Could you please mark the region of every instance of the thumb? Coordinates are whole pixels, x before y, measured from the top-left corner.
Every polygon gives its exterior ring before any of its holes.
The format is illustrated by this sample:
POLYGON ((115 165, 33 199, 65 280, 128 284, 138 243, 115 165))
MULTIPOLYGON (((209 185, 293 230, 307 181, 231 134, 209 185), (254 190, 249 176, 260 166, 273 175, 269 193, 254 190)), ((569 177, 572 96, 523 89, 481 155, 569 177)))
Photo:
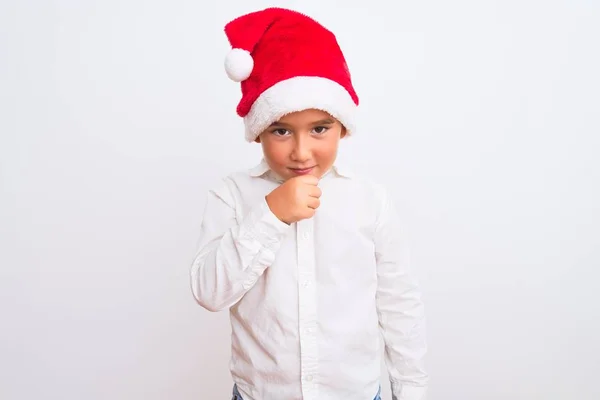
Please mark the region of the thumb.
POLYGON ((320 181, 321 180, 317 177, 313 175, 305 175, 298 177, 300 180, 300 181, 306 184, 317 185, 320 181))

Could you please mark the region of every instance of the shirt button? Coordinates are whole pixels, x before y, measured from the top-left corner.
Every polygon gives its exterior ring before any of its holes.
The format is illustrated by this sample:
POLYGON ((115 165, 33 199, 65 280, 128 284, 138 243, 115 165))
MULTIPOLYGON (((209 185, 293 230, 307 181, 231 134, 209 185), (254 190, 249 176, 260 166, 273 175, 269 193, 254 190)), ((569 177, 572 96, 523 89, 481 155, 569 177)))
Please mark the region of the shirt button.
POLYGON ((308 375, 307 377, 306 375, 306 380, 310 382, 310 380, 311 382, 313 378, 312 375, 308 375))
POLYGON ((304 281, 303 283, 303 287, 305 287, 305 288, 309 286, 310 285, 310 281, 304 281))
POLYGON ((303 234, 303 238, 306 240, 308 240, 310 236, 308 232, 304 232, 303 234))

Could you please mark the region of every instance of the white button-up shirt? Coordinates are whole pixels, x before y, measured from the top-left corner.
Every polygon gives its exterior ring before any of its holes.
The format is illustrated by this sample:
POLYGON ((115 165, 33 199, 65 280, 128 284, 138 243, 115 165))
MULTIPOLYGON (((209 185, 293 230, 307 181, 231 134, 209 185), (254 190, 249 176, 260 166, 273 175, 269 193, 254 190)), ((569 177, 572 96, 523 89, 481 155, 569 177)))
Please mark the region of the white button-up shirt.
POLYGON ((214 312, 229 307, 232 327, 232 355, 230 365, 232 376, 244 400, 372 400, 377 393, 380 383, 380 331, 384 340, 386 364, 389 372, 394 400, 425 400, 427 376, 422 363, 426 352, 424 311, 417 282, 410 270, 405 236, 402 225, 398 224, 390 196, 382 187, 348 172, 336 165, 318 182, 322 192, 321 203, 313 218, 288 225, 280 221, 269 209, 264 197, 281 183, 264 161, 251 170, 233 174, 223 180, 222 185, 210 191, 202 221, 199 248, 191 269, 191 285, 195 299, 205 308, 214 312))

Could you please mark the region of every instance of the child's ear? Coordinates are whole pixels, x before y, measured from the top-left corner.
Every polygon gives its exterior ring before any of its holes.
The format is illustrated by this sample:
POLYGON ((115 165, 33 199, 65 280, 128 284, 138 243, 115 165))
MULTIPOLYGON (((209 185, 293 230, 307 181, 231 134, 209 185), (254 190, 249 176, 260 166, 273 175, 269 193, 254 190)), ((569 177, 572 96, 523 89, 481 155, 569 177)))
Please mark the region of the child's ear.
POLYGON ((347 133, 347 129, 342 124, 342 129, 341 131, 340 138, 344 138, 345 137, 347 133))
POLYGON ((256 137, 254 141, 254 142, 259 143, 261 143, 260 136, 260 135, 256 137))

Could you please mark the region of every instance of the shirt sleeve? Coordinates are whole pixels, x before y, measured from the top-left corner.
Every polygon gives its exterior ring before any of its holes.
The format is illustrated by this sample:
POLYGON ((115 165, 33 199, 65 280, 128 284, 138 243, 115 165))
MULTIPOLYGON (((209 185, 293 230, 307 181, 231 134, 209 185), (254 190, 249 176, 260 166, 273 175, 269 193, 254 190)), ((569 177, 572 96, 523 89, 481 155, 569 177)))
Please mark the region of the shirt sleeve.
POLYGON ((377 263, 378 286, 377 291, 377 305, 379 321, 385 344, 385 360, 391 383, 393 400, 425 400, 426 396, 428 377, 424 365, 426 349, 425 315, 419 286, 416 277, 410 270, 410 266, 406 234, 403 226, 399 224, 396 212, 389 195, 384 192, 381 211, 378 219, 375 236, 375 248, 377 263))
POLYGON ((234 200, 226 188, 219 191, 210 190, 204 212, 198 248, 191 267, 191 283, 193 295, 199 304, 210 311, 218 311, 230 307, 239 301, 248 290, 255 284, 266 268, 272 264, 287 230, 291 227, 280 220, 271 212, 265 198, 253 207, 240 223, 236 219, 234 200))

